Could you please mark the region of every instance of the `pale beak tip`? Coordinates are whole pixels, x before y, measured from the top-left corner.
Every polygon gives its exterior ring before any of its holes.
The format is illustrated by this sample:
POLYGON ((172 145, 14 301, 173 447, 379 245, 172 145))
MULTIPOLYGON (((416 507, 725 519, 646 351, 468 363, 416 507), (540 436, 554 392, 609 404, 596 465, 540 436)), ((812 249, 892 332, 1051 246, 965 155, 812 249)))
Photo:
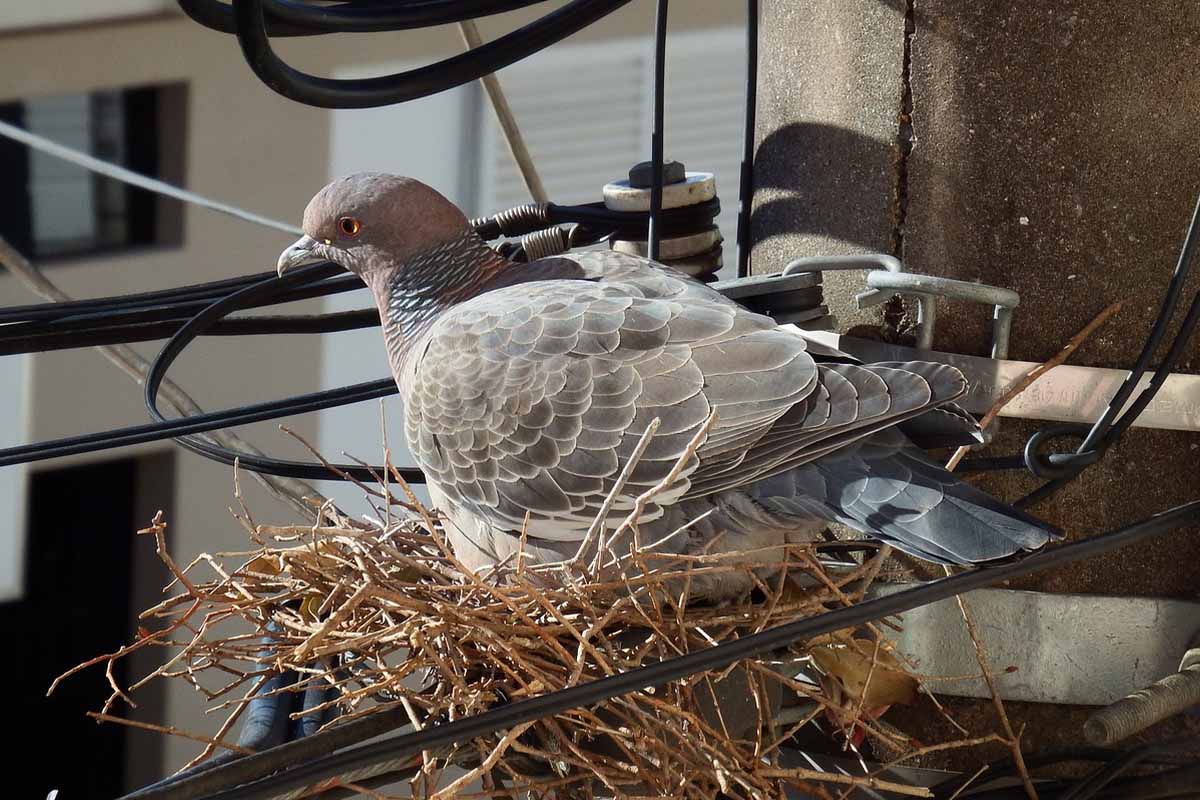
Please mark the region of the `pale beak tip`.
POLYGON ((280 255, 277 262, 277 274, 280 278, 290 269, 320 260, 320 257, 312 250, 316 243, 312 238, 306 235, 302 237, 284 250, 280 255))

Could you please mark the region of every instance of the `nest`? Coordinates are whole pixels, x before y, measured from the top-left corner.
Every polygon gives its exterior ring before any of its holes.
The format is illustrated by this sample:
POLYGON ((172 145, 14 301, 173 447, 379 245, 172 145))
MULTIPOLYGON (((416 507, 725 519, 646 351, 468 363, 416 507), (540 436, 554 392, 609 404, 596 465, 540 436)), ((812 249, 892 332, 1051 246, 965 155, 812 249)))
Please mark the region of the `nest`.
MULTIPOLYGON (((852 603, 879 569, 879 558, 829 569, 811 546, 787 546, 777 563, 765 565, 742 554, 667 556, 633 550, 607 564, 527 565, 519 558, 481 574, 462 566, 441 537, 433 514, 412 501, 405 517, 366 525, 324 509, 311 526, 268 526, 238 514, 255 546, 244 552, 200 556, 182 569, 170 558, 161 514, 147 530, 174 579, 165 591, 172 596, 141 614, 147 625, 133 644, 76 668, 107 663, 111 693, 97 719, 119 722, 113 708, 151 680, 187 681, 226 717, 215 738, 160 728, 206 743, 194 764, 231 745, 227 738, 255 694, 336 689, 321 710, 327 723, 400 708, 416 729, 470 716, 499 704, 544 694, 852 603), (755 588, 744 597, 716 604, 689 601, 687 586, 697 575, 745 573, 755 588), (147 646, 164 649, 163 665, 126 688, 114 680, 113 663, 147 646), (294 685, 274 688, 267 681, 290 669, 301 677, 294 685)), ((891 703, 911 701, 919 686, 893 655, 880 629, 870 626, 792 645, 788 650, 562 714, 414 759, 408 797, 573 797, 780 798, 794 786, 828 797, 822 786, 842 790, 858 785, 929 797, 927 791, 874 778, 820 772, 781 765, 780 750, 801 728, 815 721, 848 748, 867 736, 903 758, 916 754, 910 740, 876 718, 891 703)))

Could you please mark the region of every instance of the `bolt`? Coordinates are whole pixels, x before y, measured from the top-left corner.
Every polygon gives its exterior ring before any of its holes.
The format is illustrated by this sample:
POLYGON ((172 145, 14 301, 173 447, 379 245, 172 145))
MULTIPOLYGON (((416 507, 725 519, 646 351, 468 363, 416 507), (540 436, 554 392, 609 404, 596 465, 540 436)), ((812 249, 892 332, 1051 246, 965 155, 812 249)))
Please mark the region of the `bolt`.
MULTIPOLYGON (((643 161, 630 168, 628 175, 630 186, 636 188, 650 188, 653 181, 653 165, 651 161, 643 161)), ((680 162, 669 160, 663 160, 663 181, 664 185, 683 182, 687 179, 684 165, 680 162)))
POLYGON ((1105 746, 1120 741, 1160 721, 1200 703, 1200 646, 1187 651, 1182 660, 1180 670, 1094 713, 1086 722, 1083 729, 1085 737, 1092 745, 1105 746))

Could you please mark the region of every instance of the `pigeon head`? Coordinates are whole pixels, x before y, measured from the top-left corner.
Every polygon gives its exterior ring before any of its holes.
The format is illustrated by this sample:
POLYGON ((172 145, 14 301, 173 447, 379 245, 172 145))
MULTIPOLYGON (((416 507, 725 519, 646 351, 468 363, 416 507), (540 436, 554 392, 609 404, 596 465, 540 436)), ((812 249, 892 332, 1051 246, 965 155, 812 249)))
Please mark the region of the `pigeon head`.
POLYGON ((316 194, 305 209, 303 220, 304 235, 280 254, 277 266, 280 275, 291 268, 321 260, 329 260, 360 276, 371 285, 445 244, 466 237, 470 230, 467 219, 457 207, 434 189, 414 179, 382 173, 357 173, 333 181, 316 194))

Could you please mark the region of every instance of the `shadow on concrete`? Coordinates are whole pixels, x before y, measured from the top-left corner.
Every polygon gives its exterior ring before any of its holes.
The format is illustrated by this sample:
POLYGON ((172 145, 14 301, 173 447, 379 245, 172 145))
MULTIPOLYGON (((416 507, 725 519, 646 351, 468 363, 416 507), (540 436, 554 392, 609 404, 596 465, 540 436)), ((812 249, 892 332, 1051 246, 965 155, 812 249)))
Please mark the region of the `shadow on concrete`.
POLYGON ((782 235, 819 235, 873 249, 887 248, 890 215, 881 215, 893 201, 896 152, 895 143, 879 141, 849 129, 823 123, 804 122, 785 125, 773 131, 760 143, 755 158, 756 191, 768 198, 754 209, 751 222, 755 243, 782 235))

